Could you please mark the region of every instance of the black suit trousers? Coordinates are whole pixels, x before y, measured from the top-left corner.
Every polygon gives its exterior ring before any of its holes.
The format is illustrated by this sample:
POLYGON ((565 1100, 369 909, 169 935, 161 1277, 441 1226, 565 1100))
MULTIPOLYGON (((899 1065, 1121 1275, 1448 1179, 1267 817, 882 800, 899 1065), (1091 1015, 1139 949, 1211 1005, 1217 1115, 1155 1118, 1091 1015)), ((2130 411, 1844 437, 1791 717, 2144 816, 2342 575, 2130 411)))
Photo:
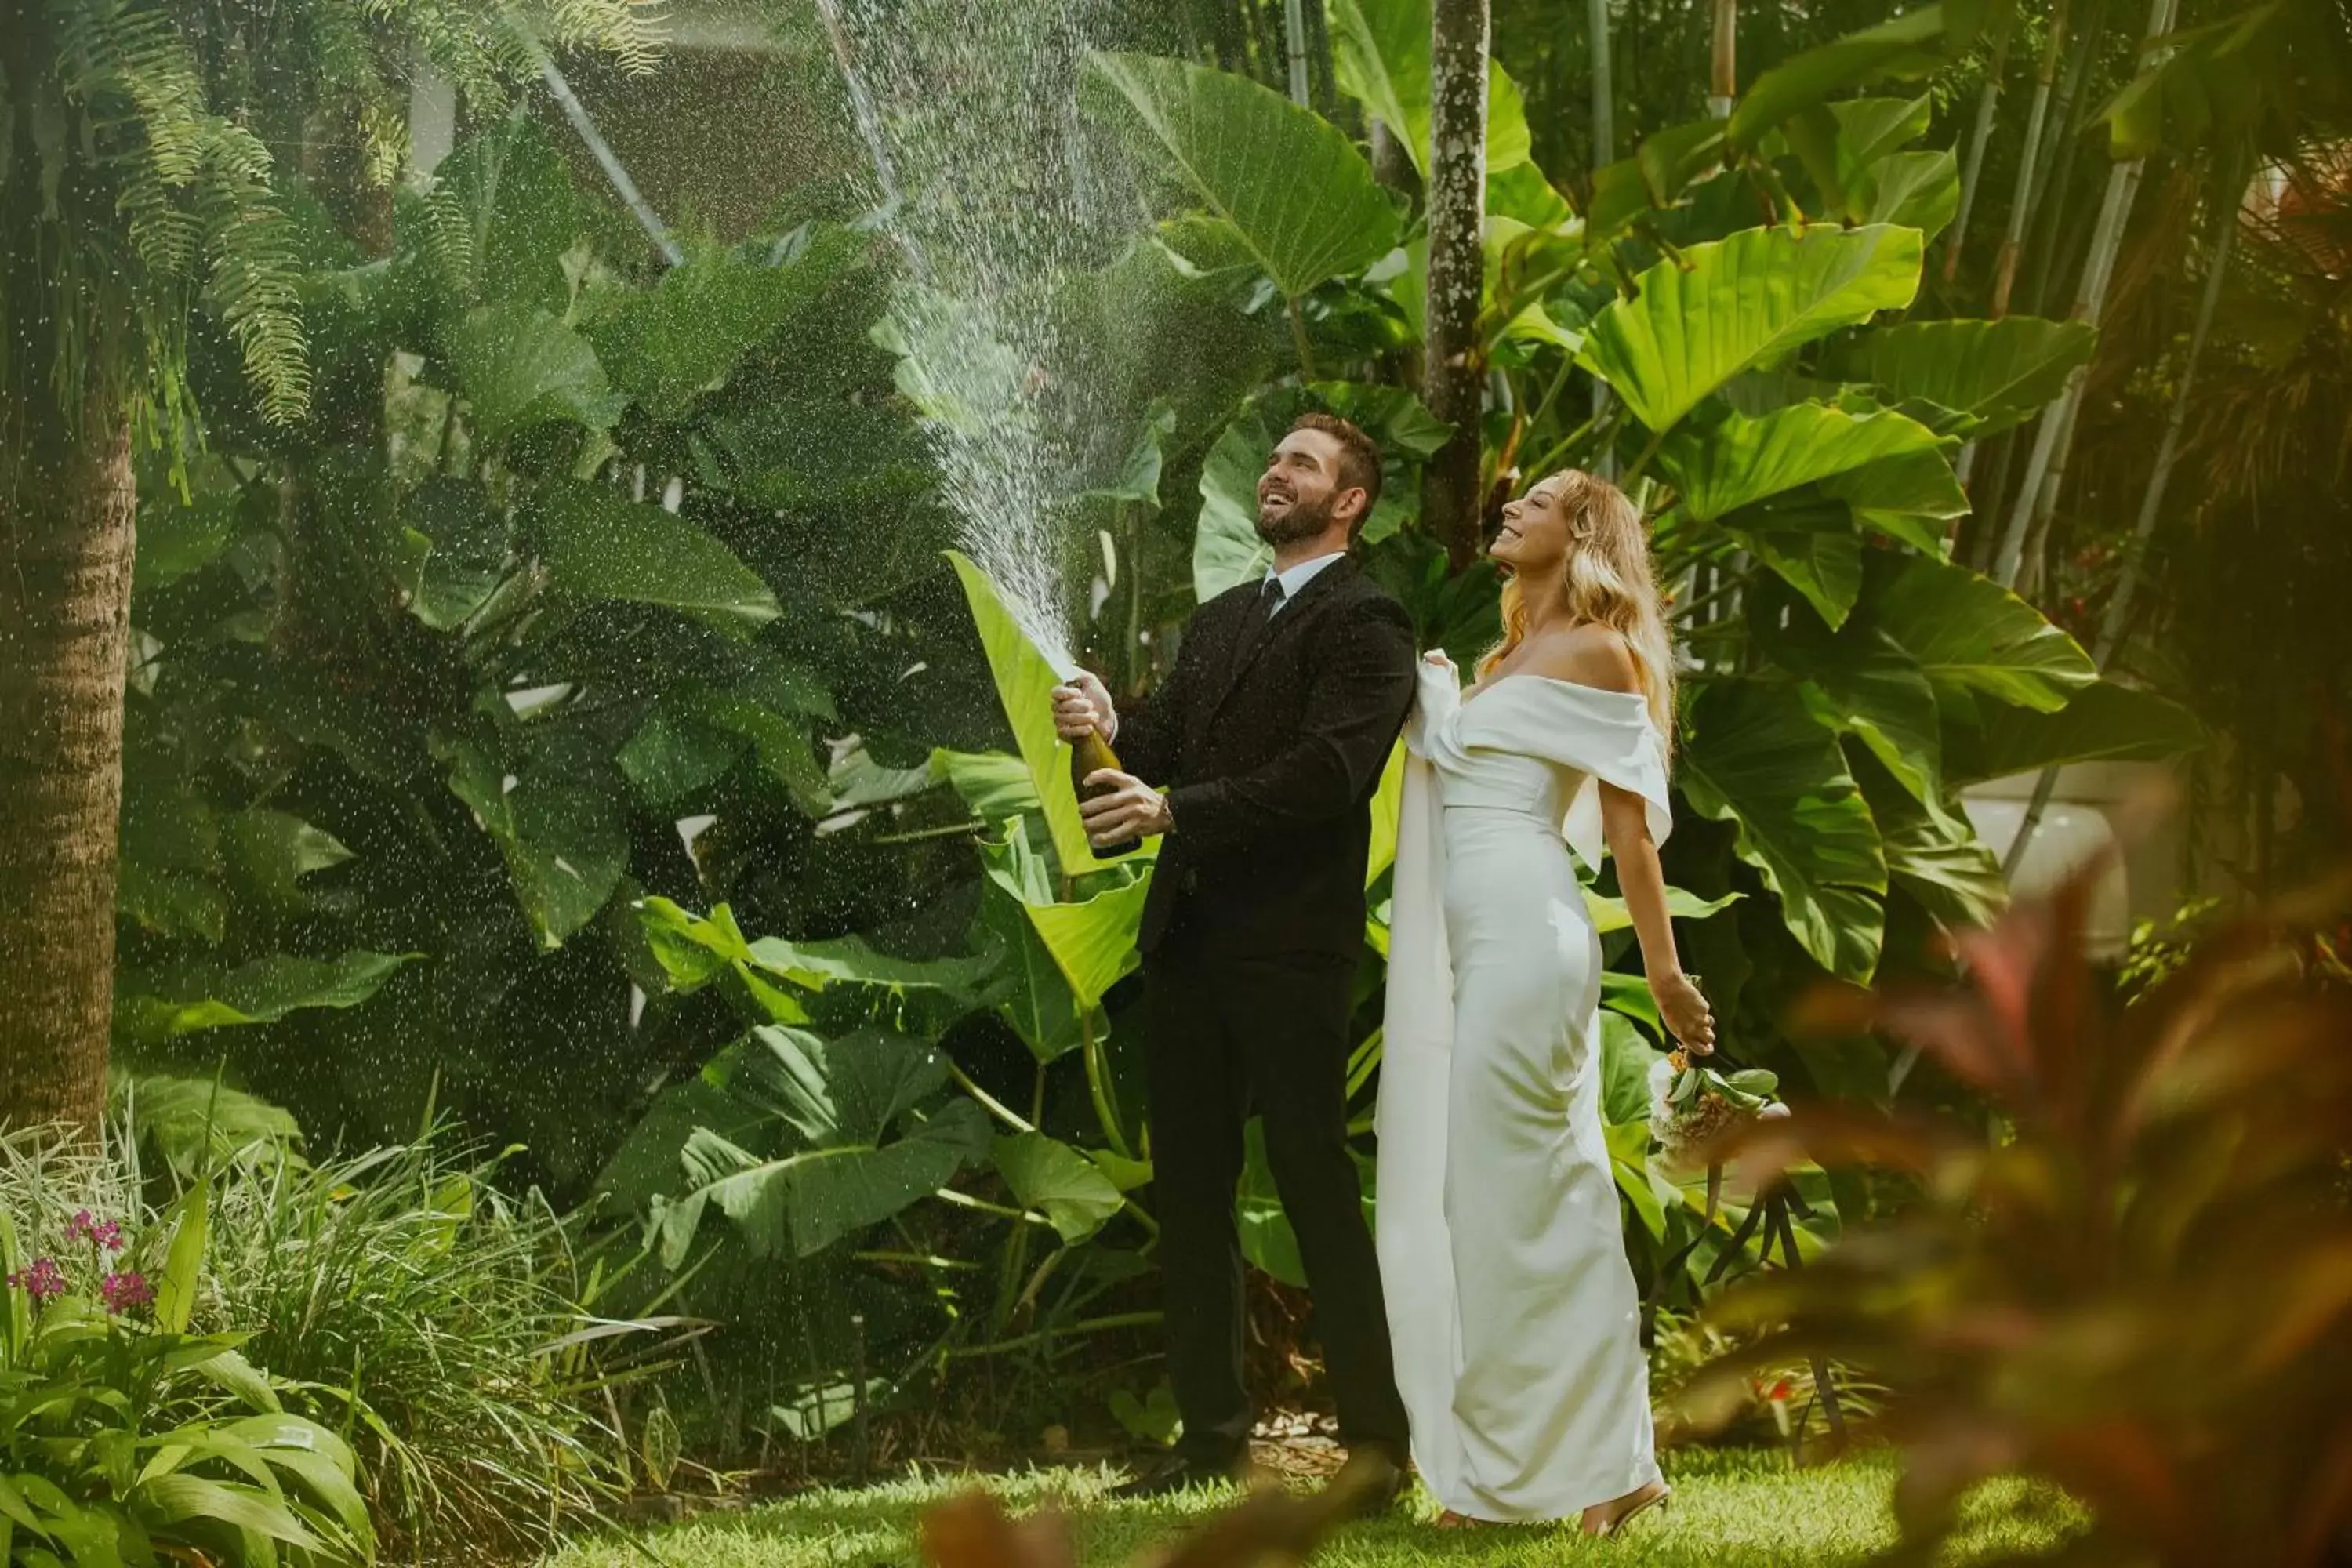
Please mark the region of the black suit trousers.
POLYGON ((1180 933, 1146 961, 1150 1010, 1146 1047, 1156 1194, 1160 1222, 1170 1378, 1185 1428, 1180 1452, 1200 1465, 1223 1468, 1242 1456, 1255 1415, 1244 1378, 1243 1263, 1234 1213, 1247 1117, 1262 1114, 1268 1162, 1309 1279, 1317 1326, 1345 1444, 1385 1446, 1401 1461, 1407 1444, 1406 1415, 1396 1389, 1379 1267, 1347 1138, 1346 1083, 1354 963, 1327 954, 1258 957, 1205 953, 1180 933))

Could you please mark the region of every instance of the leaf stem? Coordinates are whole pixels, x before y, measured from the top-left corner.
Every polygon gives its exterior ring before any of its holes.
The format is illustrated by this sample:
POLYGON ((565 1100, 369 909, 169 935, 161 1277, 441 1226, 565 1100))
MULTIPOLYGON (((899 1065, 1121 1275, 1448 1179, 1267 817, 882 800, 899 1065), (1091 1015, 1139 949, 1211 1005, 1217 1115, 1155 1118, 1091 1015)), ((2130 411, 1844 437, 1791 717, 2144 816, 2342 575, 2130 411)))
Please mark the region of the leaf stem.
POLYGON ((985 1110, 1002 1121, 1015 1132, 1027 1133, 1035 1131, 1034 1123, 1024 1120, 977 1085, 961 1067, 950 1060, 947 1065, 950 1079, 985 1110))
POLYGON ((1318 376, 1301 306, 1297 298, 1286 295, 1286 307, 1296 351, 1298 358, 1302 382, 1314 382, 1318 376))
POLYGON ((1038 1345, 1057 1338, 1123 1329, 1158 1326, 1163 1320, 1162 1312, 1152 1310, 1111 1315, 1058 1327, 1051 1327, 995 1343, 950 1349, 946 1353, 950 1358, 959 1359, 991 1356, 1038 1345))
POLYGON ((1123 1159, 1134 1158, 1126 1140, 1108 1077, 1108 1072, 1091 1010, 1081 1009, 1079 1018, 1083 1059, 1090 1094, 1100 1125, 1114 1152, 1123 1159))

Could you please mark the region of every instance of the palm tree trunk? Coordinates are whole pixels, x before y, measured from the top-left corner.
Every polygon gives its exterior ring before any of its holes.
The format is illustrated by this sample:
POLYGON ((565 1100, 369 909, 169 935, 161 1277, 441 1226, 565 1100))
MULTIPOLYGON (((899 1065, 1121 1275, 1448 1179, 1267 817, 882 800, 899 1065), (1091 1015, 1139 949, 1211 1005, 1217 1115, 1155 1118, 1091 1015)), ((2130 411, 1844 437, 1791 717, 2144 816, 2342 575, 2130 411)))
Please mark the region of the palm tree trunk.
POLYGON ((1423 511, 1455 571, 1475 559, 1481 536, 1480 431, 1485 368, 1477 335, 1484 281, 1483 231, 1490 15, 1488 0, 1436 0, 1433 12, 1431 140, 1427 205, 1429 243, 1423 400, 1436 416, 1453 426, 1453 435, 1424 469, 1423 511))
POLYGON ((93 392, 76 428, 37 390, 31 397, 0 398, 0 427, 8 449, 0 460, 0 1122, 94 1129, 103 1114, 112 1002, 123 703, 128 657, 135 506, 127 412, 121 399, 93 392))

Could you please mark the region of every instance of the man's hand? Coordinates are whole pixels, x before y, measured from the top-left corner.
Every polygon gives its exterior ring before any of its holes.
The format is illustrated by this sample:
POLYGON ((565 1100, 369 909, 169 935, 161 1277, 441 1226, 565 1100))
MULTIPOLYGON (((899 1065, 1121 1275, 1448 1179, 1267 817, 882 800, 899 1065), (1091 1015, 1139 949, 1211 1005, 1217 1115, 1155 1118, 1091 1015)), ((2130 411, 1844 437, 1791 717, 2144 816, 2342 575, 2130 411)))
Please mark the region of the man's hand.
POLYGON ((1166 833, 1173 823, 1165 797, 1139 780, 1123 773, 1107 769, 1089 773, 1083 782, 1087 791, 1101 790, 1080 801, 1081 816, 1090 842, 1098 848, 1166 833))
POLYGON ((1057 732, 1064 741, 1075 742, 1097 730, 1108 742, 1114 739, 1119 723, 1111 698, 1097 676, 1082 669, 1071 681, 1056 686, 1053 690, 1054 714, 1057 732))

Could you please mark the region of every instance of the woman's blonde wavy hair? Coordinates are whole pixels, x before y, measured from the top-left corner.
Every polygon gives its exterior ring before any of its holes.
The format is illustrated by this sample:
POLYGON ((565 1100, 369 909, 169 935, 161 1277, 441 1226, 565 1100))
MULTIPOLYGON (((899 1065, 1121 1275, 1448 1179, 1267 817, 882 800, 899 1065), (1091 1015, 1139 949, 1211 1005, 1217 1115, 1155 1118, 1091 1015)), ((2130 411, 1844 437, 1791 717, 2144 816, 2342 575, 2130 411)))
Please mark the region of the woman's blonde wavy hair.
MULTIPOLYGON (((1615 486, 1581 469, 1562 469, 1540 482, 1553 487, 1571 534, 1566 575, 1567 607, 1576 622, 1606 625, 1624 637, 1634 655, 1642 692, 1653 721, 1671 755, 1675 733, 1675 669, 1673 645, 1656 584, 1647 534, 1637 507, 1615 486)), ((1515 574, 1500 594, 1504 637, 1480 662, 1477 673, 1483 678, 1517 649, 1526 637, 1529 617, 1520 580, 1515 574)))

